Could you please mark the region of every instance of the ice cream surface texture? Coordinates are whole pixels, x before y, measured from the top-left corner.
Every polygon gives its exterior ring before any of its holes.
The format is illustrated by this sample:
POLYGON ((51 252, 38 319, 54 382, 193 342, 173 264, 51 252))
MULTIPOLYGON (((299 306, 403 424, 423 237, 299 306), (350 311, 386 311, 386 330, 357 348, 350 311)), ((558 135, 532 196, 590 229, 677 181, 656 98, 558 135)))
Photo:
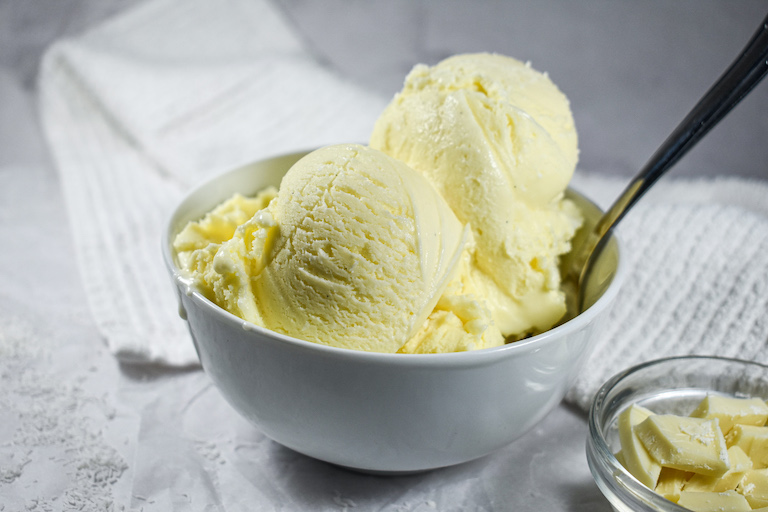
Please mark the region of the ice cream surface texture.
POLYGON ((369 144, 421 172, 437 189, 461 222, 470 225, 476 243, 469 266, 472 280, 492 311, 496 324, 503 334, 513 339, 547 330, 560 320, 566 310, 565 295, 560 286, 559 257, 570 250, 570 242, 581 222, 581 216, 576 206, 563 197, 578 160, 577 136, 568 100, 546 75, 515 59, 495 54, 464 54, 449 58, 432 67, 417 65, 407 77, 404 86, 381 115, 374 128, 369 144))
POLYGON ((180 264, 197 289, 216 304, 245 320, 283 334, 326 345, 366 351, 414 353, 452 352, 495 346, 552 328, 567 312, 558 266, 582 220, 577 207, 563 197, 578 159, 577 138, 568 101, 547 76, 514 59, 494 54, 468 54, 451 57, 433 67, 417 65, 374 126, 370 147, 353 144, 324 147, 305 156, 286 173, 278 190, 268 189, 249 199, 238 194, 180 232, 173 244, 180 264))
POLYGON ((274 331, 318 343, 351 349, 380 352, 448 352, 503 344, 503 339, 467 276, 473 236, 426 178, 401 162, 369 147, 352 144, 320 148, 301 159, 285 175, 278 191, 266 190, 251 200, 237 195, 180 232, 173 244, 181 266, 187 270, 197 289, 212 301, 241 318, 274 331))

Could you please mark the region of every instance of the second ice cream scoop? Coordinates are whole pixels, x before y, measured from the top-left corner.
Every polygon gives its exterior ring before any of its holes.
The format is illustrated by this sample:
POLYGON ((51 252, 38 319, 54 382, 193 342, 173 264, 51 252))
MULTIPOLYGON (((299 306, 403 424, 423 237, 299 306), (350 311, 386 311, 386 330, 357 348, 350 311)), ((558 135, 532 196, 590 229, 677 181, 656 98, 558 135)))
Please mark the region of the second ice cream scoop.
POLYGON ((407 163, 432 182, 462 222, 469 224, 476 242, 471 271, 493 313, 496 324, 504 335, 514 339, 547 330, 563 317, 566 310, 565 295, 560 287, 559 258, 570 250, 570 242, 581 221, 581 213, 563 195, 572 176, 578 157, 577 136, 568 100, 550 79, 527 64, 507 56, 480 53, 453 56, 433 66, 417 65, 407 77, 404 86, 377 120, 371 138, 371 146, 407 163))

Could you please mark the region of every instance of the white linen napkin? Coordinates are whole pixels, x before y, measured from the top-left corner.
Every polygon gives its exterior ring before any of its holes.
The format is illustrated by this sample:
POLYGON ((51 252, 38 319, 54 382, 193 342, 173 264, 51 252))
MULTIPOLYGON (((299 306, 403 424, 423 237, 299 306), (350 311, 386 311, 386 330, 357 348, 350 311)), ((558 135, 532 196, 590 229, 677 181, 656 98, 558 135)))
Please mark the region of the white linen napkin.
MULTIPOLYGON (((365 141, 386 101, 350 83, 315 63, 280 15, 266 0, 154 0, 138 7, 74 39, 56 43, 44 57, 39 84, 41 118, 61 179, 83 279, 93 313, 111 351, 121 360, 184 366, 198 363, 185 325, 176 315, 175 299, 160 256, 159 241, 166 216, 188 187, 216 173, 265 156, 337 142, 365 141)), ((629 215, 619 228, 626 244, 629 272, 606 331, 567 398, 585 409, 600 383, 625 367, 652 358, 687 353, 718 354, 768 362, 768 184, 726 178, 714 180, 666 180, 629 215)), ((578 172, 573 184, 605 206, 617 195, 626 181, 578 172)))

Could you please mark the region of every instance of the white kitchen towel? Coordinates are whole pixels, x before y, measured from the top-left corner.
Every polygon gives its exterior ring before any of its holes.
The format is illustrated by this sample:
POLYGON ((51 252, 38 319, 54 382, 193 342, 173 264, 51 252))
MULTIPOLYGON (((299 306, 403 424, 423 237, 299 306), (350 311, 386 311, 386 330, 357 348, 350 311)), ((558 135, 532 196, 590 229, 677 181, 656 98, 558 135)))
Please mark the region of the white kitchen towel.
MULTIPOLYGON (((711 179, 668 179, 660 181, 623 219, 617 229, 623 243, 628 272, 610 314, 606 330, 597 338, 595 348, 566 398, 586 410, 593 396, 606 379, 635 364, 663 357, 692 354, 713 355, 752 360, 768 365, 768 182, 721 177, 711 179)), ((619 195, 627 180, 578 173, 572 186, 587 193, 605 208, 619 195)))
MULTIPOLYGON (((176 315, 175 299, 160 256, 160 234, 168 213, 190 186, 221 171, 269 155, 336 142, 365 141, 386 100, 361 89, 317 64, 268 0, 152 0, 72 40, 57 42, 45 55, 39 81, 41 118, 61 179, 83 280, 94 315, 111 351, 122 360, 181 366, 197 364, 196 357, 184 323, 176 315)), ((661 356, 690 353, 719 354, 768 362, 768 184, 725 178, 713 180, 665 180, 623 222, 619 229, 626 244, 629 274, 604 332, 568 398, 585 409, 594 391, 606 378, 632 364, 661 356)), ((624 180, 578 172, 573 184, 605 206, 620 192, 624 180)))
POLYGON ((267 0, 159 0, 146 3, 72 40, 57 42, 45 55, 39 79, 40 111, 44 130, 60 175, 76 245, 80 269, 93 313, 110 349, 122 360, 178 365, 196 365, 197 359, 185 325, 176 315, 177 306, 160 254, 161 230, 169 212, 189 187, 216 173, 270 155, 338 142, 367 140, 374 121, 386 100, 364 91, 315 63, 277 11, 267 0))

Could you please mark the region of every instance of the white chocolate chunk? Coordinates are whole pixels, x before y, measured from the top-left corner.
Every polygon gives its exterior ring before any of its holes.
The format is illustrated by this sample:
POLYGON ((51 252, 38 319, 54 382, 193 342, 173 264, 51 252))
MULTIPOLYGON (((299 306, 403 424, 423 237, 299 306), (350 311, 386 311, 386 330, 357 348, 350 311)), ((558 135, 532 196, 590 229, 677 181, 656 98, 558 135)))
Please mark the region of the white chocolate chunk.
POLYGON ((751 507, 745 497, 734 491, 716 492, 701 492, 683 491, 677 504, 696 512, 751 512, 751 507))
POLYGON ((698 406, 689 417, 657 414, 640 406, 634 405, 622 412, 617 421, 622 448, 616 458, 635 476, 658 494, 693 511, 739 511, 768 512, 768 427, 765 412, 768 407, 762 399, 739 399, 709 394, 698 406), (654 487, 648 485, 639 475, 654 478, 654 474, 646 475, 655 464, 661 467, 654 487), (725 437, 720 424, 721 420, 729 430, 725 437), (634 457, 634 471, 629 460, 634 457))
POLYGON ((622 466, 626 468, 628 466, 627 465, 622 452, 620 451, 614 454, 617 460, 622 466))
POLYGON ((650 454, 660 465, 691 472, 714 476, 722 476, 730 467, 725 440, 716 419, 708 419, 694 418, 671 415, 652 415, 634 427, 634 431, 650 454))
POLYGON ((662 467, 657 484, 654 490, 656 493, 671 501, 676 502, 679 500, 682 491, 688 479, 695 475, 692 473, 667 467, 662 467))
POLYGON ((652 489, 655 487, 662 467, 653 459, 634 432, 634 427, 652 415, 651 411, 633 403, 629 408, 625 409, 618 418, 618 426, 623 464, 628 471, 643 484, 652 489))
POLYGON ((768 507, 768 469, 754 469, 746 472, 737 490, 744 495, 752 508, 768 507))
POLYGON ((718 418, 722 432, 726 435, 735 424, 759 426, 765 425, 768 420, 768 404, 759 398, 738 398, 719 395, 708 395, 690 415, 694 417, 709 419, 718 418))
POLYGON ((747 425, 735 425, 729 434, 727 440, 728 446, 740 446, 752 461, 754 469, 768 468, 768 427, 759 427, 747 425))
POLYGON ((730 469, 721 477, 698 474, 694 474, 685 484, 683 489, 687 491, 712 492, 722 492, 730 490, 735 490, 743 477, 746 471, 752 469, 752 461, 744 451, 738 446, 733 446, 727 450, 730 464, 730 469))

